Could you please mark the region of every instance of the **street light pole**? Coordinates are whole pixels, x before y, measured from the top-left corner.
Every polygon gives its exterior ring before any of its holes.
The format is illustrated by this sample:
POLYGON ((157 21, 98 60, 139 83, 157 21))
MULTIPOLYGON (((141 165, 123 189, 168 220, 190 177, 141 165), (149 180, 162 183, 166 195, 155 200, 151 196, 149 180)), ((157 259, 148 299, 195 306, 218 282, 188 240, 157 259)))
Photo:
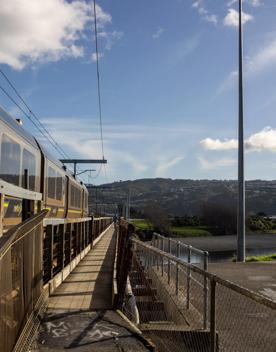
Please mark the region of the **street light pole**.
POLYGON ((244 168, 244 127, 243 104, 243 34, 242 11, 242 0, 239 0, 239 115, 238 148, 238 208, 237 231, 237 261, 241 262, 245 262, 245 191, 244 168))

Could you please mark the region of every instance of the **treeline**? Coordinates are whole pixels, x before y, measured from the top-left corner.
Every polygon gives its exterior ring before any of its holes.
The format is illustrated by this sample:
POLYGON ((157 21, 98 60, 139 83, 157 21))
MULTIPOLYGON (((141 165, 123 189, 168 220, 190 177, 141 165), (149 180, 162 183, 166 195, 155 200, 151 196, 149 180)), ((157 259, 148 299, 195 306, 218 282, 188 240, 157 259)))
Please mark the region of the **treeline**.
MULTIPOLYGON (((201 212, 200 216, 193 216, 185 215, 172 217, 160 206, 156 203, 150 203, 139 212, 139 216, 145 219, 154 230, 164 233, 169 233, 171 227, 199 227, 203 226, 209 229, 207 230, 214 235, 234 235, 237 231, 237 208, 235 203, 209 202, 204 202, 201 207, 201 212)), ((276 231, 276 220, 272 220, 263 213, 259 213, 256 215, 247 214, 246 219, 246 223, 247 231, 252 232, 256 231, 259 232, 269 232, 276 231)))

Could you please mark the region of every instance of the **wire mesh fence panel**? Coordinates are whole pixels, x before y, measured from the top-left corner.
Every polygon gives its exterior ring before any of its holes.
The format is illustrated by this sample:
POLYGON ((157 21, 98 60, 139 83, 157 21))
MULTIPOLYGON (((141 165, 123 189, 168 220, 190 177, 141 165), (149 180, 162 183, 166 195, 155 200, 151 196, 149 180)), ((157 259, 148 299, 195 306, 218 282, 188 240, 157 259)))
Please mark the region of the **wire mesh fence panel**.
POLYGON ((216 292, 216 321, 218 336, 219 351, 231 351, 269 352, 276 351, 276 310, 270 308, 224 286, 217 283, 216 292))
POLYGON ((23 225, 13 232, 5 234, 6 240, 10 242, 8 246, 3 245, 0 260, 0 331, 1 351, 7 352, 12 350, 16 342, 18 336, 29 318, 32 314, 39 299, 42 293, 42 243, 43 239, 42 220, 37 216, 38 220, 30 230, 31 223, 23 225))
MULTIPOLYGON (((134 305, 135 303, 140 317, 139 326, 145 336, 151 339, 160 351, 192 351, 205 352, 225 351, 229 352, 258 351, 276 351, 276 303, 260 295, 212 274, 206 271, 208 256, 203 252, 203 261, 194 265, 190 264, 181 258, 181 248, 188 249, 163 238, 158 238, 150 246, 132 237, 132 262, 129 274, 133 294, 132 305, 128 312, 129 318, 133 317, 134 305)), ((192 256, 190 251, 187 256, 192 256)))
MULTIPOLYGON (((160 351, 209 351, 209 336, 207 332, 202 329, 202 318, 198 319, 198 314, 192 304, 187 309, 187 272, 181 268, 174 260, 168 260, 159 254, 148 251, 138 245, 135 245, 131 269, 129 275, 133 293, 139 313, 140 321, 140 327, 145 335, 153 341, 160 351)), ((203 293, 201 286, 195 298, 199 301, 203 301, 202 297, 203 293)), ((130 317, 132 316, 132 310, 126 305, 124 312, 130 317)))

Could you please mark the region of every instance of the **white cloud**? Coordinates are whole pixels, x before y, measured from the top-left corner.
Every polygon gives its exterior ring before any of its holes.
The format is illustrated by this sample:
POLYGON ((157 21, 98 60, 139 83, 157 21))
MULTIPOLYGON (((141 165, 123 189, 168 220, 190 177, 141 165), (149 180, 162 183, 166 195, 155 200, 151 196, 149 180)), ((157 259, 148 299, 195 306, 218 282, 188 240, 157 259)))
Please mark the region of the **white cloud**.
POLYGON ((183 160, 185 158, 182 156, 177 156, 172 159, 168 160, 164 160, 159 162, 155 172, 156 176, 159 177, 165 176, 167 171, 174 166, 183 160))
MULTIPOLYGON (((259 0, 246 0, 245 2, 254 7, 258 7, 264 4, 259 0)), ((227 4, 228 7, 232 6, 233 4, 237 3, 238 0, 230 0, 227 4)))
POLYGON ((237 83, 238 81, 238 71, 233 71, 228 74, 217 90, 215 96, 217 96, 221 94, 225 91, 226 91, 230 88, 233 87, 234 83, 237 83))
POLYGON ((164 29, 161 27, 159 27, 156 32, 152 35, 152 38, 155 40, 159 38, 164 32, 164 29))
POLYGON ((198 156, 197 158, 200 164, 200 167, 205 170, 211 170, 223 167, 229 167, 235 165, 237 162, 237 160, 232 158, 222 158, 213 160, 209 160, 201 156, 198 156))
MULTIPOLYGON (((239 15, 238 11, 232 8, 230 9, 228 9, 228 13, 225 17, 223 21, 224 25, 227 26, 234 27, 238 27, 239 23, 239 15)), ((243 12, 242 16, 242 20, 243 24, 247 23, 247 22, 255 20, 253 19, 255 18, 251 15, 247 13, 243 12)))
POLYGON ((261 0, 247 0, 245 1, 254 7, 258 7, 264 4, 263 3, 261 0))
POLYGON ((122 38, 124 34, 123 32, 114 30, 114 31, 109 32, 107 31, 102 31, 98 33, 98 37, 101 38, 103 38, 105 40, 105 44, 104 46, 106 50, 111 50, 111 49, 116 42, 122 38))
MULTIPOLYGON (((94 52, 91 57, 93 62, 96 62, 97 60, 97 54, 94 52)), ((103 53, 98 53, 98 58, 99 60, 105 55, 103 53)))
MULTIPOLYGON (((276 42, 275 33, 270 33, 272 38, 268 41, 260 48, 259 48, 255 54, 245 60, 245 76, 248 77, 261 73, 268 69, 276 67, 276 42)), ((221 94, 231 88, 237 81, 238 75, 238 71, 231 71, 226 77, 222 83, 217 90, 216 95, 217 96, 221 94)))
POLYGON ((259 49, 255 55, 253 57, 249 58, 247 63, 248 65, 248 73, 252 74, 257 73, 266 69, 274 65, 276 65, 276 39, 274 35, 274 38, 266 43, 263 47, 259 49))
MULTIPOLYGON (((6 64, 17 70, 23 69, 27 65, 31 63, 52 62, 68 57, 78 58, 84 55, 84 49, 80 42, 81 39, 85 39, 85 31, 88 27, 92 28, 91 24, 93 19, 92 6, 84 0, 74 0, 70 2, 63 0, 27 0, 21 1, 15 0, 1 1, 0 12, 0 21, 1 25, 0 38, 0 63, 6 64)), ((111 15, 103 11, 101 7, 97 5, 96 9, 99 29, 99 32, 103 31, 104 27, 112 21, 111 15)))
POLYGON ((227 140, 220 141, 222 140, 216 139, 207 138, 201 141, 200 140, 200 144, 204 149, 211 150, 226 150, 237 149, 238 145, 238 144, 237 140, 233 139, 227 140))
POLYGON ((246 149, 253 151, 260 151, 265 150, 273 152, 276 152, 276 129, 274 129, 270 127, 267 127, 262 130, 261 131, 251 135, 250 137, 246 139, 245 144, 246 149))
MULTIPOLYGON (((266 127, 260 131, 249 136, 245 141, 245 147, 247 151, 265 151, 276 152, 276 128, 274 129, 270 127, 266 127)), ((209 150, 217 151, 238 149, 238 141, 235 139, 225 140, 206 138, 199 143, 204 149, 209 150)))
POLYGON ((204 0, 193 0, 192 5, 192 7, 196 9, 201 18, 208 22, 213 23, 215 26, 218 22, 218 18, 217 15, 214 14, 207 10, 204 3, 204 0))

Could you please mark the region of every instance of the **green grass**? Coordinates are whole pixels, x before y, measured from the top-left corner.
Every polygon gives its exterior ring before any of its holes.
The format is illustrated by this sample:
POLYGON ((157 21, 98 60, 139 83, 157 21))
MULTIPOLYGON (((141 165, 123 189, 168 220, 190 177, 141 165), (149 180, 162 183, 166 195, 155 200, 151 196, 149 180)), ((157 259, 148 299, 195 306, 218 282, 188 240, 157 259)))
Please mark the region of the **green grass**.
POLYGON ((135 226, 142 230, 149 230, 151 229, 151 225, 149 225, 149 224, 146 220, 142 219, 133 219, 132 222, 135 226))
POLYGON ((246 257, 246 262, 256 262, 269 261, 276 260, 276 254, 270 254, 272 255, 268 255, 252 256, 246 257))
POLYGON ((270 230, 263 230, 262 232, 265 234, 276 234, 276 230, 274 229, 270 230))
MULTIPOLYGON (((246 262, 260 262, 271 261, 276 260, 276 254, 273 254, 269 255, 264 255, 254 256, 250 256, 246 257, 246 262)), ((233 262, 236 262, 237 260, 236 256, 235 255, 232 259, 233 262)))
MULTIPOLYGON (((192 226, 180 227, 174 226, 170 228, 170 232, 175 235, 179 237, 190 237, 188 236, 197 237, 210 236, 211 234, 208 230, 208 228, 203 226, 192 226)), ((132 222, 138 229, 145 230, 152 230, 152 226, 144 219, 133 219, 132 222)))
POLYGON ((191 227, 185 226, 187 227, 171 227, 171 232, 179 237, 189 237, 187 236, 198 237, 211 236, 212 234, 208 231, 206 227, 202 226, 197 226, 191 227))

